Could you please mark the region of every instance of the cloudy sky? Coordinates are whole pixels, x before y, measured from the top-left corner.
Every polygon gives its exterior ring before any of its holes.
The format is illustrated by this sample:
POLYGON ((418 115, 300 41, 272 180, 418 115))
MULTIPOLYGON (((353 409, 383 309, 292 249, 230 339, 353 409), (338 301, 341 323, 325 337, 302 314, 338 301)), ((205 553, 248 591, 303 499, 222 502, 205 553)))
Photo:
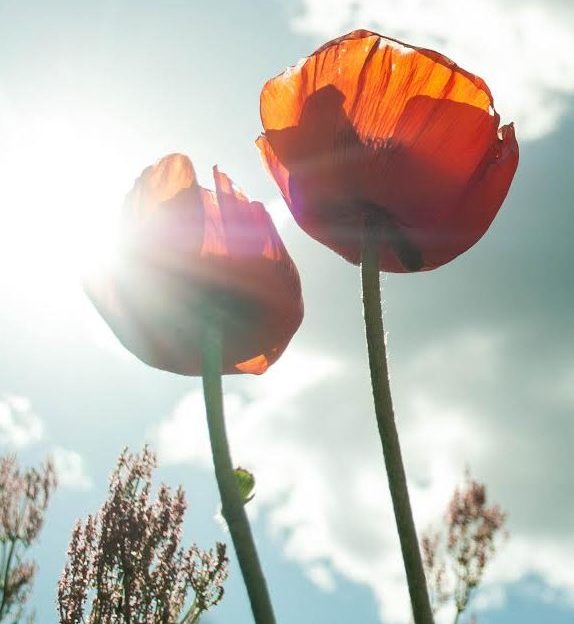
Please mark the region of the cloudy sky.
MULTIPOLYGON (((16 451, 25 464, 53 455, 62 481, 36 554, 41 566, 32 600, 42 624, 55 624, 54 593, 73 522, 102 504, 108 476, 121 449, 150 443, 160 456, 158 479, 185 486, 190 504, 184 539, 206 546, 226 536, 216 519, 217 499, 207 446, 200 382, 150 369, 122 349, 81 292, 80 278, 114 243, 114 218, 139 171, 168 152, 189 153, 205 185, 215 162, 252 196, 267 203, 301 272, 306 308, 304 324, 282 359, 264 376, 225 379, 227 415, 234 460, 256 472, 257 498, 250 505, 257 540, 280 622, 349 622, 398 624, 407 622, 407 600, 369 392, 357 269, 305 236, 293 222, 261 166, 254 141, 260 131, 257 100, 263 82, 334 36, 361 26, 441 51, 488 81, 503 121, 515 121, 522 159, 507 201, 484 239, 461 259, 428 274, 384 277, 383 289, 393 388, 417 522, 421 529, 437 521, 467 465, 508 513, 510 537, 495 560, 475 604, 481 624, 563 624, 574 619, 574 291, 572 278, 574 99, 574 7, 569 0, 360 0, 138 1, 0 0, 0 451, 16 451)), ((224 602, 205 622, 250 623, 249 607, 236 566, 224 602)))

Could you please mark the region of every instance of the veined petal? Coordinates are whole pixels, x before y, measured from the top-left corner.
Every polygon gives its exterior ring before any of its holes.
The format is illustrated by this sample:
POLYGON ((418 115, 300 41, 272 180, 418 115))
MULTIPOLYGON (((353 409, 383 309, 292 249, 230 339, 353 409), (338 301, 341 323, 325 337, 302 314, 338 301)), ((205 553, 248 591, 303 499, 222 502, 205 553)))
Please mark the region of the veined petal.
MULTIPOLYGON (((381 239, 382 268, 390 271, 423 270, 441 264, 435 254, 432 264, 426 262, 423 248, 417 250, 415 240, 437 236, 436 245, 445 245, 442 254, 445 260, 459 254, 458 245, 447 246, 451 236, 441 236, 453 223, 462 224, 460 211, 500 148, 499 117, 494 109, 492 96, 484 81, 437 52, 415 47, 366 31, 356 31, 327 43, 306 59, 266 83, 261 94, 261 116, 265 132, 256 143, 296 220, 306 232, 353 263, 360 262, 362 232, 367 214, 378 213, 386 229, 381 239)), ((477 222, 490 223, 504 198, 493 203, 494 194, 483 196, 488 205, 476 206, 471 212, 482 211, 481 217, 473 217, 468 229, 473 231, 477 222)), ((517 162, 513 167, 501 168, 499 187, 509 188, 517 162)), ((424 250, 433 242, 427 239, 424 250)))
POLYGON ((328 43, 295 66, 267 82, 262 91, 260 103, 261 118, 265 130, 278 130, 297 125, 308 98, 325 87, 333 87, 343 95, 343 111, 352 121, 362 140, 372 137, 390 137, 410 98, 420 96, 469 104, 488 112, 492 104, 492 95, 483 80, 459 67, 445 56, 433 51, 415 47, 363 30, 353 32, 328 43))
POLYGON ((510 124, 499 129, 500 137, 492 151, 479 168, 471 181, 456 210, 442 222, 437 224, 434 229, 427 232, 423 230, 413 237, 414 243, 424 249, 425 269, 431 269, 450 261, 474 245, 485 233, 498 212, 507 194, 518 164, 519 152, 514 130, 514 126, 510 124), (445 255, 445 249, 450 253, 445 255))
POLYGON ((172 154, 163 158, 155 164, 146 168, 135 182, 134 187, 126 198, 124 212, 127 218, 134 217, 144 218, 160 204, 176 196, 179 192, 196 184, 196 175, 192 162, 187 156, 180 154, 172 154))
POLYGON ((115 270, 100 281, 86 284, 86 290, 99 311, 124 345, 141 360, 157 368, 185 375, 200 375, 202 371, 201 348, 203 325, 206 315, 216 316, 222 335, 222 373, 262 373, 282 354, 302 321, 303 307, 300 282, 296 268, 263 205, 249 200, 226 175, 214 168, 215 192, 199 187, 190 160, 185 156, 171 155, 145 170, 128 197, 121 260, 115 270))

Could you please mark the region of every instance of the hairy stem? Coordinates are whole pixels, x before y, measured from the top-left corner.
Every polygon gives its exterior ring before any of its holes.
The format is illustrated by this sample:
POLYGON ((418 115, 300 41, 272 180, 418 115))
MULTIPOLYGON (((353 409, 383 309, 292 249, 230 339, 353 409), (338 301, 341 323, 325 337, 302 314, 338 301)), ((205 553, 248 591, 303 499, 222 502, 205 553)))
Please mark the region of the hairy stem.
POLYGON ((417 536, 410 503, 407 484, 393 408, 389 380, 381 305, 379 259, 379 249, 383 230, 377 221, 367 220, 364 231, 361 270, 364 313, 370 372, 377 424, 382 445, 388 480, 407 578, 409 591, 415 624, 433 624, 433 619, 417 536))
POLYGON ((222 513, 228 525, 248 594, 256 624, 275 624, 275 619, 266 583, 258 557, 251 530, 239 491, 231 460, 224 418, 221 372, 221 334, 214 318, 205 318, 202 345, 203 371, 203 385, 210 439, 216 477, 222 502, 222 513))

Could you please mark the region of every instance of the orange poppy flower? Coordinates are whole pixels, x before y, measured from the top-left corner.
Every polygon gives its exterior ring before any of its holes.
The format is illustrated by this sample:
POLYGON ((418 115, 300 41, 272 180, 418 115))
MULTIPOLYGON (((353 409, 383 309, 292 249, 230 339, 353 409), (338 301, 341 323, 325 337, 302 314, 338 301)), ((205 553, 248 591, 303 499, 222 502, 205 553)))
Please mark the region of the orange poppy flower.
POLYGON ((89 296, 121 342, 140 359, 154 367, 185 375, 202 374, 201 349, 202 320, 207 316, 217 315, 222 335, 223 373, 262 373, 281 355, 302 321, 303 306, 298 272, 263 205, 258 202, 251 202, 236 188, 228 177, 214 168, 216 193, 198 186, 192 162, 185 156, 174 154, 145 169, 125 201, 121 257, 115 269, 98 280, 92 280, 85 286, 89 296))
POLYGON ((295 66, 267 82, 261 94, 261 117, 265 133, 257 140, 262 156, 299 225, 309 234, 356 265, 360 262, 362 233, 365 220, 381 223, 380 270, 395 272, 428 270, 445 264, 472 246, 485 233, 505 198, 518 163, 518 148, 512 124, 499 128, 499 115, 494 111, 492 95, 482 79, 462 69, 442 54, 402 43, 362 29, 329 42, 295 66))

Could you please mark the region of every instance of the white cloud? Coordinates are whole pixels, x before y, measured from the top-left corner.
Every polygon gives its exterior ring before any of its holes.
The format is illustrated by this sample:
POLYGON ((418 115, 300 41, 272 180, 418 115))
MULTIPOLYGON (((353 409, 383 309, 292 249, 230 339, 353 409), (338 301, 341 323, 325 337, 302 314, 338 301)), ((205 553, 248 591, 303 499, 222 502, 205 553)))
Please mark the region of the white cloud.
MULTIPOLYGON (((244 394, 234 391, 226 394, 227 423, 234 462, 254 471, 257 480, 256 495, 249 507, 249 514, 264 513, 273 537, 282 542, 285 555, 299 563, 307 577, 324 591, 333 591, 339 576, 370 587, 378 603, 382 621, 391 623, 407 621, 408 599, 405 587, 404 573, 368 388, 361 380, 367 376, 365 367, 348 358, 347 364, 315 355, 290 352, 244 394)), ((541 460, 551 473, 531 471, 531 454, 508 456, 508 444, 513 435, 532 441, 537 439, 536 421, 529 421, 518 406, 522 426, 509 438, 498 429, 503 406, 490 414, 491 403, 481 402, 475 395, 489 397, 508 373, 508 351, 512 337, 475 331, 456 332, 439 342, 429 342, 406 364, 393 365, 396 410, 417 524, 421 529, 439 522, 455 486, 462 480, 466 466, 487 483, 490 494, 510 513, 511 540, 499 551, 474 607, 478 610, 503 604, 506 584, 518 581, 529 574, 538 574, 553 588, 574 596, 574 573, 568 562, 574 559, 574 540, 568 530, 551 534, 532 513, 533 507, 546 504, 555 497, 551 461, 541 460), (536 498, 524 492, 525 488, 536 491, 536 498)), ((202 395, 197 391, 184 398, 169 417, 153 432, 162 461, 189 462, 212 468, 202 395)), ((531 395, 524 393, 525 404, 534 401, 539 389, 533 385, 531 395)), ((450 621, 446 610, 437 622, 450 621)), ((551 373, 547 383, 555 383, 551 373)))
MULTIPOLYGON (((340 373, 340 363, 327 357, 296 352, 292 349, 262 377, 252 379, 251 396, 249 400, 238 394, 226 392, 225 401, 226 418, 230 437, 235 438, 232 447, 239 449, 235 459, 238 466, 250 458, 242 454, 240 449, 255 447, 278 423, 287 422, 294 414, 293 400, 297 398, 307 389, 316 385, 326 378, 340 373)), ((200 461, 207 466, 212 466, 208 434, 205 419, 205 410, 202 393, 198 391, 190 394, 180 402, 169 419, 163 422, 153 434, 157 442, 159 458, 169 463, 189 460, 200 461)))
POLYGON ((516 121, 518 139, 532 139, 540 137, 556 129, 562 116, 571 105, 574 92, 574 57, 571 52, 574 46, 574 12, 571 6, 529 0, 519 3, 500 0, 366 0, 302 0, 302 10, 292 23, 297 31, 316 35, 321 40, 340 35, 353 28, 369 28, 415 45, 436 49, 450 57, 461 66, 483 77, 493 92, 497 109, 504 121, 516 121))
MULTIPOLYGON (((37 443, 44 439, 45 435, 43 422, 40 418, 32 409, 29 399, 19 396, 5 395, 0 402, 0 443, 16 449, 21 449, 37 443)), ((78 490, 87 490, 93 485, 86 472, 82 456, 74 451, 56 446, 49 451, 49 455, 52 457, 60 486, 78 490)))
POLYGON ((39 417, 35 414, 31 407, 29 400, 23 397, 15 396, 4 396, 0 403, 0 444, 4 444, 12 447, 21 448, 34 444, 42 439, 44 432, 43 424, 39 417))
MULTIPOLYGON (((373 423, 366 409, 370 402, 356 404, 352 412, 346 412, 342 397, 352 383, 351 370, 336 361, 309 354, 290 352, 259 380, 256 391, 247 398, 236 393, 225 394, 226 416, 234 462, 253 471, 257 480, 256 497, 249 507, 250 515, 265 509, 272 532, 279 539, 285 539, 284 549, 287 556, 301 563, 307 576, 321 589, 332 590, 336 583, 333 572, 371 587, 379 600, 384 614, 395 622, 404 617, 407 600, 395 528, 377 439, 373 437, 373 423), (309 397, 320 385, 323 397, 326 389, 337 391, 334 405, 325 405, 322 411, 309 410, 309 397)), ((202 394, 195 391, 183 399, 170 417, 153 432, 162 461, 190 461, 204 467, 212 467, 202 394)), ((422 517, 427 517, 427 499, 446 498, 451 491, 453 471, 441 465, 443 453, 441 459, 430 469, 435 481, 413 488, 414 503, 422 517)), ((459 428, 455 422, 452 435, 446 435, 447 443, 460 444, 459 428)), ((453 415, 447 415, 439 425, 443 432, 448 431, 453 415)))
POLYGON ((336 587, 336 583, 332 572, 327 565, 320 564, 316 564, 308 567, 306 571, 308 577, 313 583, 324 591, 329 592, 333 591, 336 587))
POLYGON ((60 447, 54 447, 51 452, 58 480, 58 485, 62 487, 77 490, 87 490, 91 488, 93 484, 91 479, 87 474, 83 458, 78 452, 60 447))

